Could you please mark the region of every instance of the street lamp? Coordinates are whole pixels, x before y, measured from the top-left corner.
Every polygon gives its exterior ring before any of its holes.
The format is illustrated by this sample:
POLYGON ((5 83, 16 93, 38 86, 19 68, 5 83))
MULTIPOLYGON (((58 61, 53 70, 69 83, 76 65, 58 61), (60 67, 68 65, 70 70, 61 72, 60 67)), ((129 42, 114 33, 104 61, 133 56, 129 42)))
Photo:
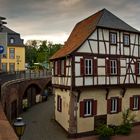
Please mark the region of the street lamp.
POLYGON ((15 132, 19 138, 19 140, 20 140, 24 133, 26 125, 22 118, 23 117, 17 117, 19 118, 15 118, 17 119, 15 120, 13 125, 14 127, 15 132))

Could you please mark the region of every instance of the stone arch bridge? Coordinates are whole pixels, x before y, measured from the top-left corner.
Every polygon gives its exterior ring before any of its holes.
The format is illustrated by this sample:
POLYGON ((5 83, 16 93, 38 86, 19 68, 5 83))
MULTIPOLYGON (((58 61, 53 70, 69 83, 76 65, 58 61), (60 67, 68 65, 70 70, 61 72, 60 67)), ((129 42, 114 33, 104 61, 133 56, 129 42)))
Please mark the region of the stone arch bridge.
POLYGON ((43 95, 45 90, 47 90, 47 92, 51 90, 51 76, 47 76, 49 77, 45 77, 33 79, 22 79, 14 80, 4 83, 1 87, 1 102, 5 113, 7 117, 10 122, 16 118, 19 114, 23 112, 23 100, 27 99, 28 107, 30 107, 36 103, 37 99, 37 95, 43 95))

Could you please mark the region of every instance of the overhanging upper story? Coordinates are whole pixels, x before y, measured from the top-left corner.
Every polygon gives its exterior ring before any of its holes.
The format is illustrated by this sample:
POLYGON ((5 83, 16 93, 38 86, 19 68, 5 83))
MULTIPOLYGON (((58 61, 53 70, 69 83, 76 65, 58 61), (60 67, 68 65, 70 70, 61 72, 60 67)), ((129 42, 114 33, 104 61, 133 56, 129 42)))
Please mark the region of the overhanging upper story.
POLYGON ((128 85, 138 85, 140 82, 140 32, 127 24, 117 17, 105 9, 104 9, 96 13, 95 14, 80 22, 76 25, 66 43, 64 47, 57 52, 51 59, 54 65, 53 70, 53 84, 57 86, 74 87, 100 86, 121 85, 125 86, 128 85))

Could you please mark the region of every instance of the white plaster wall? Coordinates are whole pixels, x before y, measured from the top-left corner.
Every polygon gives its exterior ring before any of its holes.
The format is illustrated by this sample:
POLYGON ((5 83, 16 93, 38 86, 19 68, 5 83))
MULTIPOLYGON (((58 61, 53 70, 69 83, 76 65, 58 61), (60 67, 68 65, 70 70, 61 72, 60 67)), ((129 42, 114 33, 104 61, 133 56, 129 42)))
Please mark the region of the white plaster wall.
POLYGON ((83 86, 83 77, 77 77, 79 78, 75 78, 75 85, 78 86, 83 86))
POLYGON ((135 46, 134 53, 133 57, 134 56, 138 57, 138 46, 135 46))
POLYGON ((97 85, 97 77, 94 77, 94 85, 97 85))
POLYGON ((98 66, 105 66, 105 59, 99 58, 98 59, 98 66))
POLYGON ((105 68, 103 67, 99 68, 98 69, 98 75, 105 75, 105 68))
POLYGON ((98 77, 98 81, 99 85, 104 85, 105 83, 105 77, 101 76, 102 77, 98 77))
POLYGON ((85 77, 85 85, 93 85, 93 77, 85 77))
POLYGON ((116 54, 116 46, 112 45, 110 46, 111 52, 111 54, 116 54))
POLYGON ((113 76, 110 78, 111 84, 116 84, 117 82, 117 77, 113 77, 113 76))
POLYGON ((91 53, 91 50, 89 46, 88 41, 83 42, 85 43, 76 51, 78 52, 91 53))
POLYGON ((123 84, 124 82, 124 78, 126 77, 122 76, 120 78, 120 84, 123 84))
POLYGON ((130 55, 129 47, 125 47, 124 50, 124 55, 130 55))
POLYGON ((97 40, 97 30, 95 30, 89 38, 89 39, 93 39, 97 40))
POLYGON ((120 63, 122 67, 123 66, 126 66, 126 60, 121 59, 120 63))
POLYGON ((99 53, 101 54, 105 54, 105 46, 103 42, 99 42, 99 53))
POLYGON ((91 46, 92 50, 93 53, 97 53, 98 51, 97 45, 97 41, 90 41, 91 46))
POLYGON ((126 68, 121 68, 121 75, 126 75, 126 68))
POLYGON ((80 63, 75 63, 75 76, 80 76, 80 63))
POLYGON ((75 56, 75 60, 76 62, 80 62, 80 59, 84 57, 79 56, 75 56))

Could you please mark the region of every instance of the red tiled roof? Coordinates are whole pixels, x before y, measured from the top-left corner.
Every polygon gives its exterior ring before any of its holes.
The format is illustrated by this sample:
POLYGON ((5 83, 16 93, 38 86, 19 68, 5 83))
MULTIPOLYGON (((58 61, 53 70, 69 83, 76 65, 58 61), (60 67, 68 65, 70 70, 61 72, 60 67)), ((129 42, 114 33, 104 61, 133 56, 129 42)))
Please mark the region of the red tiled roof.
POLYGON ((102 12, 100 11, 91 16, 81 21, 82 22, 77 23, 69 37, 63 48, 62 48, 55 53, 51 58, 51 60, 59 58, 66 56, 70 54, 78 48, 80 47, 80 46, 87 38, 96 28, 96 26, 99 20, 102 15, 102 12))
POLYGON ((73 30, 66 43, 63 48, 62 48, 54 54, 51 58, 51 60, 59 58, 64 57, 70 54, 79 48, 89 36, 93 33, 96 28, 97 27, 101 27, 113 29, 119 30, 132 32, 137 33, 139 34, 140 32, 129 25, 116 16, 112 14, 112 13, 105 9, 102 10, 85 19, 78 23, 73 30))

